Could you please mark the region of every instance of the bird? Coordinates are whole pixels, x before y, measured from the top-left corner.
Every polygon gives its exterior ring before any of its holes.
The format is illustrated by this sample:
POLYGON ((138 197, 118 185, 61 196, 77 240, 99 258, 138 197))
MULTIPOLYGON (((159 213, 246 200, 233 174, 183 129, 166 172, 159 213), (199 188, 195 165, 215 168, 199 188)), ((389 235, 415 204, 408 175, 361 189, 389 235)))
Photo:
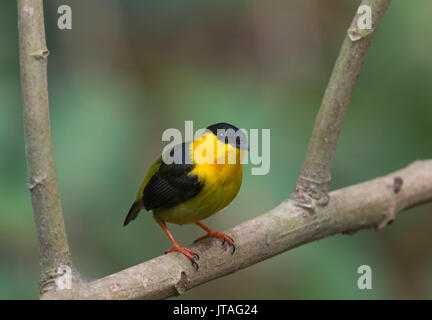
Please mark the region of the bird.
POLYGON ((165 223, 184 224, 195 224, 205 230, 207 234, 195 240, 195 242, 211 237, 220 238, 224 247, 226 242, 232 249, 233 254, 235 250, 234 240, 230 235, 211 229, 200 221, 227 207, 237 195, 241 187, 243 174, 242 160, 249 148, 246 134, 231 124, 221 122, 209 126, 205 129, 204 133, 193 140, 178 144, 167 150, 152 164, 124 221, 123 226, 127 225, 134 220, 142 209, 152 212, 155 219, 172 243, 173 247, 164 253, 179 252, 188 258, 195 270, 198 270, 199 255, 195 252, 180 245, 175 239, 165 223))

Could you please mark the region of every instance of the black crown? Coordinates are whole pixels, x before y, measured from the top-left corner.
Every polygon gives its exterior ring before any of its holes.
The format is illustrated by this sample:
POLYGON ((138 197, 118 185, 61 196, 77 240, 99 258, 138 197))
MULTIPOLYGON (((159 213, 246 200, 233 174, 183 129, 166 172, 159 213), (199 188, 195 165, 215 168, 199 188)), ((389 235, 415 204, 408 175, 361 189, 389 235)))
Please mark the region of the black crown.
POLYGON ((238 128, 230 124, 221 122, 223 123, 212 124, 214 125, 212 125, 207 127, 207 129, 214 133, 216 136, 217 134, 217 130, 220 129, 227 131, 225 130, 231 129, 235 131, 236 133, 239 129, 238 128))

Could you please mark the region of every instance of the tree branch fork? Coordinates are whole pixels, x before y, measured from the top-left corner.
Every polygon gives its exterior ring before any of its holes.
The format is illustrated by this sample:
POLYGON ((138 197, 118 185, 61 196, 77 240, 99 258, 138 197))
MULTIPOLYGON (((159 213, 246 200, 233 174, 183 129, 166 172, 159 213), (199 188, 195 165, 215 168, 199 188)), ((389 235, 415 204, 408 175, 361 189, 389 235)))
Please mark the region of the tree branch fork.
POLYGON ((46 48, 42 0, 18 0, 18 16, 24 129, 30 192, 38 237, 41 266, 41 299, 161 299, 180 294, 194 287, 214 279, 234 272, 306 243, 339 233, 352 233, 365 228, 381 228, 394 220, 397 213, 417 205, 432 201, 432 160, 417 161, 406 168, 382 177, 338 190, 329 193, 330 174, 337 143, 345 114, 369 47, 390 0, 363 0, 361 4, 369 5, 372 9, 373 29, 367 32, 356 30, 357 14, 347 32, 324 95, 309 144, 302 171, 293 194, 274 209, 258 217, 245 222, 227 231, 236 241, 236 251, 234 255, 222 248, 217 239, 206 239, 189 247, 201 255, 199 271, 194 271, 188 260, 176 252, 164 255, 100 279, 89 282, 82 281, 72 264, 58 191, 51 141, 46 66, 49 53, 46 48), (71 283, 64 282, 68 269, 71 283))

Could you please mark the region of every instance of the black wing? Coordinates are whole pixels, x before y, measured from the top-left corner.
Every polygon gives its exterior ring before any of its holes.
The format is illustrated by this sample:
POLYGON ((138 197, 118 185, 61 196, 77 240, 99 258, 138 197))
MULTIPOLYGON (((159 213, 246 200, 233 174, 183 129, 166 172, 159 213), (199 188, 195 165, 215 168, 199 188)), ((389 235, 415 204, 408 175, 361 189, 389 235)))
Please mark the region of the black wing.
MULTIPOLYGON (((169 165, 162 162, 158 170, 149 181, 144 189, 142 199, 145 210, 150 210, 164 208, 170 208, 195 196, 200 192, 203 186, 199 180, 197 175, 193 175, 187 174, 194 168, 194 164, 186 164, 184 160, 183 163, 179 164, 174 163, 169 165)), ((184 142, 182 145, 183 155, 186 155, 187 149, 184 142)))

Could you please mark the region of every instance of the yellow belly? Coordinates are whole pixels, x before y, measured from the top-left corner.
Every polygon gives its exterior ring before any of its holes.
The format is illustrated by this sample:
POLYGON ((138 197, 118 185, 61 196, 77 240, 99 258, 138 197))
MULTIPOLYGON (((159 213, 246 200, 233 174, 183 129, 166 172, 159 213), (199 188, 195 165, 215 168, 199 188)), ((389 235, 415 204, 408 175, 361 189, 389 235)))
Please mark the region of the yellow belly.
POLYGON ((204 183, 203 188, 198 195, 186 201, 171 208, 154 210, 154 215, 157 219, 171 223, 182 224, 192 223, 204 219, 225 208, 236 196, 240 189, 242 181, 242 164, 227 164, 225 165, 200 165, 193 169, 190 174, 197 174, 204 183))

